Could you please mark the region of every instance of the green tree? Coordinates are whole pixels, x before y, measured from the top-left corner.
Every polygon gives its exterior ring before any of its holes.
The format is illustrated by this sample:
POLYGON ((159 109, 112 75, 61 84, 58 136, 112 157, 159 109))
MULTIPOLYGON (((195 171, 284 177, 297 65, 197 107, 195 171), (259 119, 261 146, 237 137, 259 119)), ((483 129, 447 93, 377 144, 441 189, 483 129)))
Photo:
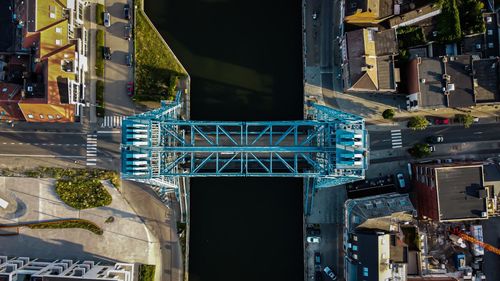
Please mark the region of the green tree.
POLYGON ((442 43, 448 43, 455 42, 461 39, 462 33, 460 23, 460 17, 457 5, 456 0, 439 0, 439 4, 441 5, 442 9, 442 13, 438 17, 437 28, 439 39, 442 43))
POLYGON ((456 115, 456 119, 461 123, 463 123, 465 128, 469 128, 473 123, 474 122, 474 118, 470 113, 468 114, 458 114, 456 115))
POLYGON ((412 116, 408 122, 408 127, 414 130, 422 130, 426 129, 429 124, 428 120, 425 117, 421 116, 414 116, 413 118, 412 116))
POLYGON ((386 119, 393 119, 395 115, 395 111, 392 109, 386 109, 382 114, 383 118, 386 119))
POLYGON ((417 158, 420 158, 428 156, 431 154, 430 146, 428 144, 422 143, 418 143, 413 146, 413 147, 409 149, 409 153, 413 156, 417 158))
POLYGON ((484 33, 486 29, 482 13, 483 8, 484 10, 484 5, 481 1, 475 0, 460 0, 459 5, 461 25, 461 28, 464 35, 474 34, 479 33, 484 33))

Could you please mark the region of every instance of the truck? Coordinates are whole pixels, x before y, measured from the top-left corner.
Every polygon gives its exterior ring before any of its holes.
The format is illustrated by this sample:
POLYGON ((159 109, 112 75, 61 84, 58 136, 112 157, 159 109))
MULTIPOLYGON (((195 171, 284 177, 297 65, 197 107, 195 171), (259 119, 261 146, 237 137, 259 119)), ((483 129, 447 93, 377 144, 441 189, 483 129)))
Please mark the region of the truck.
MULTIPOLYGON (((471 225, 470 228, 471 236, 472 236, 476 239, 481 242, 483 242, 483 232, 482 225, 471 225)), ((478 256, 483 256, 484 254, 484 248, 477 244, 478 243, 473 243, 472 246, 472 254, 477 257, 478 256)))

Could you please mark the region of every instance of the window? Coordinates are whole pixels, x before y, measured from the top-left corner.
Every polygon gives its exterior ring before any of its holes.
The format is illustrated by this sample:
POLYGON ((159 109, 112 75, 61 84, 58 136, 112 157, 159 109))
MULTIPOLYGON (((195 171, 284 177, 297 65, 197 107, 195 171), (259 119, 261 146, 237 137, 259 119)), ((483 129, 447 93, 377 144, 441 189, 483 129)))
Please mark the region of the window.
POLYGON ((46 116, 49 118, 47 119, 54 119, 53 115, 48 114, 50 115, 46 116))
POLYGON ((55 19, 56 17, 56 7, 54 6, 49 6, 49 12, 50 18, 55 19))
POLYGON ((358 250, 358 246, 356 245, 355 245, 352 247, 353 251, 357 251, 358 250))
POLYGON ((364 277, 368 277, 368 268, 367 267, 363 267, 363 275, 364 277))
POLYGON ((488 43, 488 48, 494 48, 494 43, 488 43))
POLYGON ((55 33, 62 33, 62 28, 60 27, 56 27, 55 31, 57 32, 55 33))
POLYGON ((62 117, 58 114, 56 114, 56 119, 61 119, 62 117))
POLYGON ((27 114, 28 118, 33 119, 34 118, 33 114, 28 114, 28 116, 27 114))
POLYGON ((61 40, 60 39, 56 39, 55 43, 56 42, 55 44, 59 46, 61 45, 61 40))

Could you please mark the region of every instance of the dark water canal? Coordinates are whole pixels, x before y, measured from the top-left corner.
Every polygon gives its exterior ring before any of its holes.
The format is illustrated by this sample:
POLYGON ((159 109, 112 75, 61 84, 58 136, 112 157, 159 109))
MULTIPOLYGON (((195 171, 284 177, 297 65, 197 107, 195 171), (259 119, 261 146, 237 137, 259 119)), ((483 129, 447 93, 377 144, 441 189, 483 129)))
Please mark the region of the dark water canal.
MULTIPOLYGON (((188 71, 191 76, 191 118, 198 120, 289 120, 302 119, 302 73, 301 0, 145 0, 145 10, 188 71)), ((202 178, 191 181, 191 234, 190 279, 194 281, 255 280, 303 280, 302 235, 302 180, 282 178, 202 178)))

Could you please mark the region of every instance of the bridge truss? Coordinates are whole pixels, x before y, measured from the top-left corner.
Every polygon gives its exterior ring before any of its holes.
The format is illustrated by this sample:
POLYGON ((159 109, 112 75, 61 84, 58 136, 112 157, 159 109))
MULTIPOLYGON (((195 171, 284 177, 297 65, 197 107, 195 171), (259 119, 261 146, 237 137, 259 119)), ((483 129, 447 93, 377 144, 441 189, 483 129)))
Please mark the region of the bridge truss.
POLYGON ((290 121, 252 121, 248 122, 230 121, 205 121, 183 120, 181 116, 182 107, 181 96, 179 92, 175 101, 163 102, 161 108, 126 118, 122 123, 122 178, 146 183, 159 187, 164 192, 178 189, 180 177, 236 176, 241 177, 304 177, 307 184, 315 188, 320 188, 338 185, 362 179, 368 164, 368 137, 363 119, 358 116, 346 113, 314 103, 308 104, 307 116, 306 120, 290 121))

